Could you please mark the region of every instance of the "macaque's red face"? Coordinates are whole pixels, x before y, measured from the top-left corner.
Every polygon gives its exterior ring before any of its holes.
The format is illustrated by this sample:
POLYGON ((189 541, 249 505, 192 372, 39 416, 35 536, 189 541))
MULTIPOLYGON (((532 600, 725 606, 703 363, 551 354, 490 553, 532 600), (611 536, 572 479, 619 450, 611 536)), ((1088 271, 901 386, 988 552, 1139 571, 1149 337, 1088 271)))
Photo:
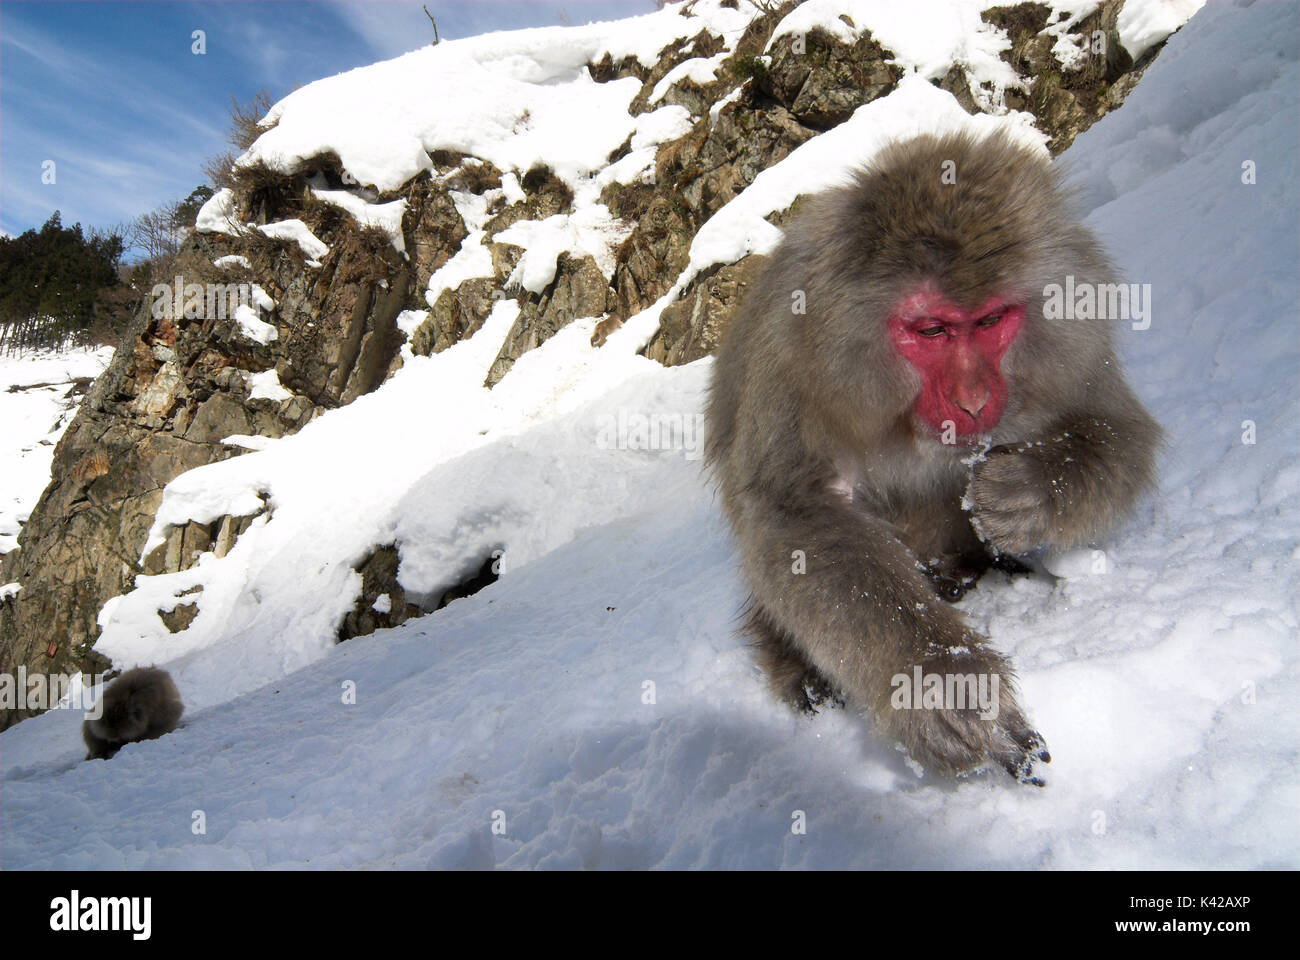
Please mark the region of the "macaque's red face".
POLYGON ((962 311, 934 292, 924 291, 904 297, 889 318, 889 334, 897 349, 919 374, 923 385, 914 407, 917 416, 939 434, 947 432, 966 439, 993 429, 1003 415, 1007 398, 1007 387, 999 368, 1003 355, 1020 330, 1026 305, 1003 298, 993 297, 975 310, 962 311))

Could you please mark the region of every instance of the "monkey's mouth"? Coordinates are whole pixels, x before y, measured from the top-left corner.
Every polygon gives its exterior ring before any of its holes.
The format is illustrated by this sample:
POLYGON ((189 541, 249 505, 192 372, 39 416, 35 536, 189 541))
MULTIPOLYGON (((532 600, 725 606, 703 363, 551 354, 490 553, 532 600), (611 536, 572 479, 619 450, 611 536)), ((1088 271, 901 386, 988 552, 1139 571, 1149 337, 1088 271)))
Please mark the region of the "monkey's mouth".
POLYGON ((981 418, 975 418, 963 413, 936 424, 920 416, 914 417, 917 434, 924 437, 930 442, 964 451, 977 447, 986 442, 996 425, 996 421, 984 423, 981 418))

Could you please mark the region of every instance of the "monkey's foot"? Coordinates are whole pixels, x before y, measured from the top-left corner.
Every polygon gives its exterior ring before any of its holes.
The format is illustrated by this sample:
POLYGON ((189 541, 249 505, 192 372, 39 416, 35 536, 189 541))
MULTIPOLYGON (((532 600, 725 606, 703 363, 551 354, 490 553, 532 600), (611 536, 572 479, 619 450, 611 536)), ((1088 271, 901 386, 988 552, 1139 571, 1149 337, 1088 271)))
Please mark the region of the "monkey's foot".
POLYGON ((960 556, 944 556, 924 564, 924 571, 932 587, 940 597, 949 602, 957 602, 975 585, 992 564, 992 559, 960 556))
POLYGON ((1012 555, 999 553, 991 559, 991 567, 1012 576, 1025 575, 1034 573, 1034 568, 1012 555))
POLYGON ((819 713, 819 707, 843 707, 846 703, 827 679, 814 668, 798 665, 792 670, 778 671, 769 675, 769 682, 775 694, 798 712, 813 716, 819 713))
POLYGON ((924 564, 924 571, 936 593, 947 602, 957 602, 990 570, 996 569, 1012 576, 1032 573, 1033 569, 1012 555, 999 553, 995 555, 981 554, 946 555, 924 564))
POLYGON ((980 720, 978 714, 968 711, 922 711, 923 715, 912 734, 902 741, 908 753, 925 768, 942 774, 963 776, 995 763, 1000 766, 1019 783, 1041 787, 1047 785, 1039 765, 1050 763, 1050 755, 1042 738, 1037 732, 1018 723, 991 722, 980 720))
POLYGON ((973 637, 966 646, 941 651, 894 677, 895 693, 890 699, 889 726, 913 761, 938 774, 962 776, 997 763, 1020 783, 1045 786, 1038 764, 1051 762, 1043 737, 1027 724, 1015 698, 1014 676, 1005 658, 973 637), (900 676, 905 683, 897 688, 900 676))
POLYGON ((845 700, 821 674, 814 670, 810 670, 803 680, 802 700, 794 703, 795 708, 810 715, 815 715, 819 712, 817 708, 823 706, 830 708, 844 708, 845 700))
POLYGON ((754 607, 749 614, 749 625, 754 634, 754 645, 757 661, 767 677, 770 689, 777 698, 786 702, 798 712, 816 716, 819 707, 825 705, 843 707, 845 701, 829 680, 817 669, 788 637, 773 625, 760 608, 754 607))

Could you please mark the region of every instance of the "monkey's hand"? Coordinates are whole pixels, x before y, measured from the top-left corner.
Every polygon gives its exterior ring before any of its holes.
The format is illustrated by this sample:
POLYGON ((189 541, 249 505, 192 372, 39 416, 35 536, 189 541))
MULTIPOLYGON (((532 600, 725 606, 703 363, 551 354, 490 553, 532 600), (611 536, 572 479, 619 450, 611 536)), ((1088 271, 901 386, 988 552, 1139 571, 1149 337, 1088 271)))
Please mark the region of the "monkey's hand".
MULTIPOLYGON (((893 728, 909 755, 927 769, 946 774, 965 774, 994 761, 1020 783, 1044 787, 1045 783, 1035 765, 1051 762, 1043 737, 1028 725, 1016 701, 1014 678, 1004 658, 977 642, 937 654, 919 664, 922 689, 911 691, 910 703, 895 693, 893 728)), ((904 676, 909 684, 915 684, 916 669, 904 676)))
POLYGON ((974 465, 965 503, 977 533, 996 550, 1021 554, 1039 546, 1071 548, 1097 539, 1130 511, 1135 499, 1153 482, 1155 453, 1160 441, 1160 427, 1131 399, 1138 412, 1126 415, 1082 413, 1063 420, 1041 439, 994 447, 974 465))
POLYGON ((1000 552, 1025 553, 1037 547, 1055 542, 1059 521, 1058 495, 1061 489, 1060 478, 1053 475, 1051 461, 1057 458, 1046 456, 1045 443, 1005 445, 992 448, 984 458, 975 463, 965 502, 971 513, 973 527, 980 538, 1000 552))

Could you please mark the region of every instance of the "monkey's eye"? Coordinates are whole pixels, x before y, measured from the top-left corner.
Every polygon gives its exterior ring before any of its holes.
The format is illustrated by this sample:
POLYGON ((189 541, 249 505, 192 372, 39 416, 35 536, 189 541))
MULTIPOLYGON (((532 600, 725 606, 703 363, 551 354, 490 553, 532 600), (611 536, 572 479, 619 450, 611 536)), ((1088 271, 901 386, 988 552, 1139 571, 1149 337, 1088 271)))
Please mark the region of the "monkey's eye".
POLYGON ((920 336, 928 338, 934 338, 940 336, 945 332, 945 328, 939 324, 935 326, 919 329, 915 331, 920 336))
POLYGON ((990 327, 997 324, 1002 318, 1002 314, 991 314, 976 321, 975 326, 982 328, 990 327))

